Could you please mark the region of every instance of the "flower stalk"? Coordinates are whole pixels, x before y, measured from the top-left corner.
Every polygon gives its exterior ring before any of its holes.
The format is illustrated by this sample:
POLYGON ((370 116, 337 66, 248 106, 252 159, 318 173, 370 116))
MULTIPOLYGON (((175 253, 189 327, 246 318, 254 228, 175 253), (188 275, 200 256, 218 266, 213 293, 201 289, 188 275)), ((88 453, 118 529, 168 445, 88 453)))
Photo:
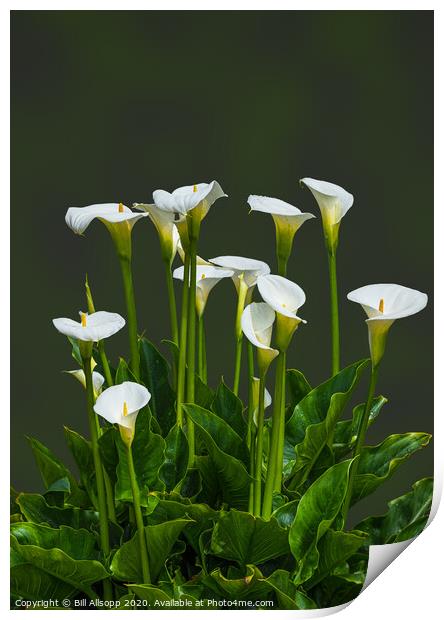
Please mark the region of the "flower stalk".
POLYGON ((340 370, 340 346, 339 323, 338 295, 337 286, 336 250, 336 248, 327 248, 328 254, 329 271, 330 293, 331 334, 331 362, 332 376, 336 375, 340 370))
POLYGON ((205 328, 203 315, 198 316, 198 373, 203 383, 207 384, 207 364, 206 343, 205 328))
POLYGON ((138 382, 140 378, 140 367, 137 330, 137 315, 134 290, 133 281, 131 260, 131 256, 119 256, 123 281, 125 299, 127 311, 127 318, 129 339, 130 351, 130 369, 138 382))
POLYGON ((248 287, 244 279, 244 275, 242 272, 238 277, 239 281, 238 294, 238 298, 235 322, 235 363, 234 368, 233 391, 237 397, 239 390, 241 366, 243 339, 242 325, 241 324, 242 316, 245 306, 246 297, 248 292, 248 287))
MULTIPOLYGON (((105 350, 105 344, 103 340, 99 340, 97 343, 97 347, 105 377, 106 382, 108 387, 114 384, 107 356, 105 350)), ((85 282, 85 287, 88 311, 91 315, 96 312, 91 291, 88 280, 88 278, 86 275, 85 282)))
POLYGON ((176 407, 176 419, 178 424, 182 427, 184 422, 183 417, 183 406, 185 394, 186 367, 187 353, 187 334, 188 312, 189 281, 190 263, 189 254, 185 254, 183 287, 182 292, 181 315, 179 353, 177 384, 176 407))

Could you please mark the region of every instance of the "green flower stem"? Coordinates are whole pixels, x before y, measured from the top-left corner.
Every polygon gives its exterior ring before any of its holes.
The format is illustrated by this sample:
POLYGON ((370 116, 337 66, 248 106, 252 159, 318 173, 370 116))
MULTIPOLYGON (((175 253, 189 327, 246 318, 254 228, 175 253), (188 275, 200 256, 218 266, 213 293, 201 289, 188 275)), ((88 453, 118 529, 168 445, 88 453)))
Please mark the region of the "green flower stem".
POLYGON ((248 288, 243 280, 243 273, 239 277, 238 300, 237 304, 235 324, 235 340, 236 344, 235 353, 235 362, 234 371, 233 390, 234 394, 238 396, 239 389, 242 353, 243 339, 243 335, 241 323, 242 314, 245 306, 246 297, 248 292, 248 288))
POLYGON ((185 391, 186 365, 187 333, 188 305, 189 281, 190 258, 186 253, 184 264, 184 274, 182 294, 181 319, 180 330, 179 357, 177 383, 176 414, 177 423, 182 427, 183 425, 183 406, 185 391))
POLYGON ((260 378, 259 391, 259 404, 257 422, 257 432, 256 445, 255 462, 254 485, 254 510, 253 514, 256 516, 260 516, 261 512, 261 499, 262 477, 262 463, 263 441, 264 408, 265 384, 265 377, 263 374, 260 378))
POLYGON ((197 239, 190 236, 190 247, 189 251, 190 257, 190 269, 188 303, 188 331, 187 354, 187 403, 194 403, 195 381, 196 342, 196 263, 197 239))
POLYGON ((151 582, 146 538, 140 502, 140 493, 135 472, 131 444, 127 448, 128 470, 133 498, 133 505, 137 527, 137 530, 139 542, 139 548, 144 584, 150 584, 151 582))
POLYGON ((137 317, 134 290, 132 274, 131 260, 132 259, 120 256, 120 261, 123 280, 125 298, 127 309, 127 319, 129 336, 130 352, 130 368, 136 379, 138 382, 140 377, 138 341, 137 330, 137 317))
POLYGON ((278 457, 280 452, 279 448, 280 434, 280 425, 282 414, 282 374, 285 373, 285 355, 281 352, 277 358, 272 421, 270 448, 264 494, 262 515, 265 519, 269 519, 271 515, 272 509, 273 492, 275 489, 275 483, 278 457))
MULTIPOLYGON (((109 363, 106 355, 105 348, 105 344, 103 340, 97 342, 97 346, 101 362, 105 377, 106 382, 108 387, 112 386, 114 383, 111 373, 109 363)), ((86 295, 88 310, 89 314, 95 313, 95 306, 93 300, 92 293, 89 284, 87 276, 86 275, 85 283, 86 295)))
POLYGON ((353 455, 354 460, 350 468, 348 488, 342 511, 343 526, 345 526, 353 492, 353 485, 355 476, 356 476, 359 464, 359 458, 363 448, 370 414, 378 377, 379 366, 372 366, 371 376, 366 404, 364 412, 360 419, 359 424, 356 443, 354 448, 353 455))
POLYGON ((254 375, 255 371, 254 364, 254 353, 253 346, 248 340, 247 344, 248 358, 249 386, 247 427, 247 445, 250 457, 250 463, 249 472, 252 479, 250 483, 249 496, 249 512, 253 514, 254 504, 254 484, 255 456, 254 451, 255 439, 254 414, 254 375))
POLYGON ((332 372, 332 377, 340 371, 340 348, 339 325, 338 299, 337 284, 336 255, 336 250, 332 249, 328 251, 329 270, 330 290, 331 320, 332 372))
POLYGON ((286 352, 281 352, 282 360, 282 370, 280 374, 281 384, 280 392, 281 396, 281 405, 279 421, 279 434, 278 449, 276 467, 274 487, 274 491, 279 492, 281 491, 284 452, 285 430, 285 419, 286 397, 286 352))
POLYGON ((286 277, 287 271, 288 256, 283 256, 278 253, 277 256, 278 270, 278 274, 283 277, 286 277))
POLYGON ((235 358, 234 376, 233 387, 233 393, 237 396, 239 392, 240 375, 241 367, 242 350, 243 342, 243 337, 242 335, 236 339, 235 358))
POLYGON ((164 261, 166 281, 168 294, 170 316, 171 332, 172 341, 178 346, 179 344, 179 336, 177 314, 176 301, 173 282, 173 278, 170 261, 164 261))
POLYGON ((207 383, 207 368, 206 345, 206 340, 205 333, 204 320, 203 315, 198 317, 198 373, 201 379, 205 383, 207 383))
MULTIPOLYGON (((93 408, 94 404, 94 392, 91 368, 91 357, 82 357, 86 385, 88 418, 94 466, 96 477, 99 512, 100 544, 103 555, 108 558, 110 551, 110 547, 108 523, 107 503, 103 471, 99 449, 96 415, 93 408)), ((112 600, 112 587, 110 582, 107 578, 104 582, 104 596, 105 600, 112 600)))

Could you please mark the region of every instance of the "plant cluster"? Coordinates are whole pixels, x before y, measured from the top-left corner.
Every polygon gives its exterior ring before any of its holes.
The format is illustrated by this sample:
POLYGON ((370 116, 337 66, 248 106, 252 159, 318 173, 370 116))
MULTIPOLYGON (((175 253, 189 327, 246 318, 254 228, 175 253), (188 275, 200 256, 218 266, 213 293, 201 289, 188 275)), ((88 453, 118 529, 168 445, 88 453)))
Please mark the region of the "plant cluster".
POLYGON ((339 605, 357 596, 365 579, 369 545, 402 541, 420 533, 427 520, 432 498, 432 479, 419 480, 411 491, 389 503, 387 514, 350 525, 349 507, 366 498, 388 480, 405 460, 429 443, 430 434, 417 432, 390 435, 378 445, 365 445, 366 430, 376 421, 388 399, 375 393, 389 329, 395 320, 415 314, 427 305, 426 294, 395 284, 372 284, 350 292, 348 298, 364 307, 371 356, 341 368, 336 258, 341 220, 354 203, 352 194, 332 183, 305 178, 300 183, 311 191, 320 209, 329 268, 331 333, 331 377, 314 388, 300 370, 287 368, 287 351, 305 321, 299 314, 306 298, 303 289, 285 277, 295 234, 304 222, 315 217, 283 201, 263 196, 249 196, 250 210, 272 215, 276 230, 277 275, 262 261, 236 256, 219 256, 207 261, 197 255, 202 222, 213 204, 226 196, 217 181, 153 193, 154 204, 135 203, 132 210, 119 202, 67 209, 66 223, 76 234, 83 234, 92 221, 98 218, 110 232, 120 264, 127 317, 95 308, 91 287, 86 281, 86 307, 78 321, 66 318, 53 319, 54 327, 68 338, 78 368, 69 372, 84 386, 89 438, 65 427, 66 441, 79 470, 75 476, 49 448, 35 438, 29 440, 46 489, 43 494, 11 492, 11 595, 13 608, 26 601, 54 600, 65 608, 114 606, 134 608, 180 606, 211 609, 220 606, 260 608, 265 603, 280 609, 309 609, 339 605), (157 229, 166 278, 171 326, 168 361, 148 338, 140 337, 132 273, 132 229, 136 221, 150 219, 157 229), (232 278, 236 293, 233 384, 208 385, 204 316, 210 292, 222 278, 232 278), (126 327, 131 355, 114 367, 106 352, 106 339, 126 327), (363 403, 353 403, 355 388, 369 374, 368 399, 363 403), (248 395, 244 404, 238 395, 242 369, 248 377, 248 395), (276 365, 273 397, 265 387, 270 365, 276 365), (174 278, 181 281, 180 318, 176 306, 174 278), (184 265, 173 270, 172 264, 178 252, 184 265), (348 417, 344 417, 349 403, 354 405, 348 417))

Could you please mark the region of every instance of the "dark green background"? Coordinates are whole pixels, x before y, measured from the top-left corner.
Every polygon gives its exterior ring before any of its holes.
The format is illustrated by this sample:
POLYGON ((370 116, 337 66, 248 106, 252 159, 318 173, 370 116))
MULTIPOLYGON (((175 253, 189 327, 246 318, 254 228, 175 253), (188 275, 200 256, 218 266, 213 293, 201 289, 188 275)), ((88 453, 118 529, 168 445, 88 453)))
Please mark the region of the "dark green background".
MULTIPOLYGON (((274 266, 274 226, 267 214, 248 214, 246 199, 249 193, 272 195, 319 215, 311 194, 297 185, 303 175, 336 182, 355 194, 355 204, 342 222, 338 258, 343 364, 367 355, 367 332, 362 309, 344 298, 349 290, 373 282, 396 282, 432 293, 433 12, 14 12, 12 14, 12 299, 13 335, 12 482, 22 491, 42 488, 24 434, 37 437, 69 462, 63 439, 63 425, 87 432, 82 387, 60 370, 75 368, 66 340, 52 328, 52 317, 74 316, 84 307, 83 282, 87 271, 98 308, 125 313, 118 265, 106 228, 96 221, 80 239, 64 225, 66 207, 111 201, 150 201, 152 190, 217 179, 230 197, 217 203, 204 222, 199 252, 204 257, 233 253, 262 259, 274 266)), ((419 315, 397 322, 391 332, 378 389, 391 400, 368 436, 373 444, 392 432, 433 431, 432 371, 432 303, 419 315)), ((288 275, 304 288, 308 299, 300 314, 309 321, 297 333, 288 359, 316 384, 328 377, 330 356, 327 266, 319 219, 307 222, 297 235, 288 275)), ((170 335, 163 277, 156 232, 147 220, 137 224, 133 233, 135 281, 141 327, 156 342, 170 335)), ((232 326, 235 300, 233 283, 225 280, 212 293, 207 310, 210 379, 214 385, 222 373, 231 382, 233 357, 232 326)), ((386 500, 408 490, 413 481, 433 472, 433 448, 429 447, 401 468, 389 484, 359 506, 357 513, 382 512, 386 500)), ((108 350, 115 357, 128 354, 126 332, 109 339, 108 350)))

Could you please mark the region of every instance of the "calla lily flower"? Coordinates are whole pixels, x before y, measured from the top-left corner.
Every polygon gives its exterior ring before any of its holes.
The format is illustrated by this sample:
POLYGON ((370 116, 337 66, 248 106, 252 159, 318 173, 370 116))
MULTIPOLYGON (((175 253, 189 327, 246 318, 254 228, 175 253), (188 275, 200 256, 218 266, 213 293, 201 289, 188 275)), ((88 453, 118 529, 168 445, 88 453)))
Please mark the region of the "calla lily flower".
POLYGON ((328 246, 332 250, 336 249, 338 241, 338 233, 341 220, 351 207, 354 201, 353 195, 341 187, 335 184, 310 178, 304 178, 299 182, 309 188, 316 200, 321 211, 324 231, 328 246))
MULTIPOLYGON (((210 292, 221 279, 233 276, 233 271, 219 268, 207 263, 207 265, 202 265, 198 264, 196 268, 196 308, 199 318, 203 315, 210 292)), ((183 281, 184 277, 184 267, 182 266, 175 269, 173 273, 173 278, 183 281)))
POLYGON ((294 236, 297 231, 307 219, 316 218, 312 213, 302 213, 299 209, 288 203, 276 198, 254 195, 250 195, 247 201, 250 206, 252 211, 259 211, 272 215, 276 229, 276 244, 279 267, 279 270, 285 273, 287 262, 291 252, 294 236))
POLYGON ((273 325, 276 315, 274 310, 266 303, 251 303, 243 310, 241 322, 243 333, 248 339, 257 349, 258 364, 261 375, 265 375, 271 362, 279 353, 277 350, 270 347, 273 325))
POLYGON ((153 200, 158 208, 171 213, 177 213, 183 216, 188 214, 191 210, 196 210, 196 215, 199 221, 205 217, 211 207, 217 199, 228 196, 223 191, 220 185, 216 180, 209 183, 200 183, 193 185, 179 187, 171 193, 161 189, 153 191, 153 200))
POLYGON ((247 288, 252 290, 256 284, 258 277, 265 275, 270 273, 270 268, 265 262, 249 258, 238 256, 219 256, 211 259, 209 262, 223 268, 232 270, 234 274, 232 278, 238 292, 239 294, 239 290, 241 281, 247 286, 247 288))
POLYGON ((59 318, 53 319, 53 324, 60 333, 83 342, 95 342, 111 336, 124 327, 125 323, 125 319, 117 313, 112 313, 104 311, 99 311, 91 314, 80 312, 81 319, 80 323, 68 318, 59 318))
POLYGON ((148 216, 148 213, 135 213, 126 206, 121 203, 104 203, 102 204, 95 204, 84 207, 70 207, 67 212, 65 218, 66 224, 77 234, 82 235, 94 219, 98 219, 104 223, 108 229, 119 252, 127 257, 131 257, 131 234, 132 228, 137 221, 142 218, 148 216))
POLYGON ((295 283, 281 276, 275 275, 265 275, 259 277, 257 283, 259 292, 263 299, 277 314, 277 346, 280 351, 285 351, 289 344, 293 334, 300 322, 306 323, 306 321, 298 316, 298 310, 304 304, 306 299, 304 291, 295 283))
MULTIPOLYGON (((258 413, 259 409, 259 397, 260 379, 257 377, 253 377, 253 419, 256 426, 257 426, 258 413)), ((264 409, 267 409, 272 403, 272 398, 267 388, 265 388, 264 397, 264 409)), ((265 415, 265 416, 266 419, 269 416, 265 415)))
POLYGON ((151 397, 150 392, 143 386, 134 382, 127 381, 120 384, 110 387, 103 391, 97 399, 94 405, 94 411, 109 422, 118 424, 122 438, 127 445, 131 445, 134 435, 137 415, 142 408, 147 405, 151 397))
POLYGON ((175 213, 161 209, 154 204, 134 203, 133 207, 148 214, 151 220, 155 226, 158 233, 161 246, 162 258, 171 265, 176 254, 180 237, 176 225, 175 213))
POLYGON ((425 308, 429 299, 426 294, 410 288, 395 284, 374 284, 361 287, 347 294, 347 298, 361 305, 368 316, 367 322, 369 333, 369 342, 372 361, 374 367, 378 366, 384 354, 386 338, 389 329, 395 320, 413 315, 425 308))
MULTIPOLYGON (((93 387, 94 393, 94 397, 97 398, 101 391, 103 385, 105 381, 104 377, 99 373, 93 370, 92 375, 93 387)), ((75 370, 67 371, 63 371, 71 375, 77 379, 83 386, 86 390, 86 380, 84 370, 80 369, 75 370)))

